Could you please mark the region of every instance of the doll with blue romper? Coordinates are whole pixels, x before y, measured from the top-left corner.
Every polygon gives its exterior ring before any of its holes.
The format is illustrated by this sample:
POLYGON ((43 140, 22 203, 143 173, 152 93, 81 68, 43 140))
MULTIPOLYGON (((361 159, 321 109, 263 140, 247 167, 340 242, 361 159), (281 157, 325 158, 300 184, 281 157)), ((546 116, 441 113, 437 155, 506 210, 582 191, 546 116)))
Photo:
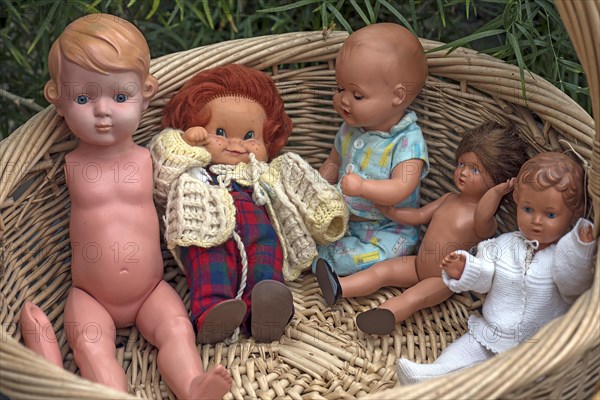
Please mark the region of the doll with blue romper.
POLYGON ((333 98, 334 108, 344 121, 335 138, 334 148, 320 169, 321 175, 332 184, 337 183, 350 210, 350 220, 347 234, 337 242, 319 247, 319 262, 326 262, 339 276, 349 275, 366 269, 377 262, 411 253, 418 239, 419 227, 400 224, 386 217, 375 206, 418 207, 420 182, 427 174, 429 166, 427 147, 414 112, 406 110, 425 84, 428 67, 423 48, 416 36, 402 26, 391 23, 380 23, 367 26, 353 33, 344 43, 336 59, 336 79, 338 86, 333 98))

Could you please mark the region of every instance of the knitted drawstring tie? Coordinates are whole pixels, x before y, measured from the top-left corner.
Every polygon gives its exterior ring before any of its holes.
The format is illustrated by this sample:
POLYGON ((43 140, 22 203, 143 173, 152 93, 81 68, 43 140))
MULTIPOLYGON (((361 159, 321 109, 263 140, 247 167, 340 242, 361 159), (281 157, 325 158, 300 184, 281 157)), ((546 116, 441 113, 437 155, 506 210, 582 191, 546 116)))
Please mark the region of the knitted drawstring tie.
MULTIPOLYGON (((266 204, 268 198, 263 188, 260 186, 259 179, 263 172, 254 154, 250 153, 250 161, 248 169, 244 172, 249 176, 239 177, 236 176, 235 165, 223 165, 225 164, 214 165, 210 167, 210 171, 217 175, 217 180, 220 187, 230 190, 232 180, 236 180, 236 178, 244 178, 250 181, 254 190, 252 196, 255 203, 260 206, 266 204)), ((244 245, 238 233, 234 230, 232 235, 240 254, 242 267, 242 275, 240 281, 238 290, 235 298, 240 300, 247 285, 248 267, 248 260, 244 245)), ((233 332, 232 336, 224 341, 228 345, 238 341, 239 337, 240 329, 239 327, 233 332)))

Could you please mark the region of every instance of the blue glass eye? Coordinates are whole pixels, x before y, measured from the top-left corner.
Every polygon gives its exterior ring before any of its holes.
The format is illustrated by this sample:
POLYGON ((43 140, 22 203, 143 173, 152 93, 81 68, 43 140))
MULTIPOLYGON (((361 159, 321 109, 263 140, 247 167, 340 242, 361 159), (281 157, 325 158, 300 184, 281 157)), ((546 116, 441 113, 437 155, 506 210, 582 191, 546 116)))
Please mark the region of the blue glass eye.
POLYGON ((471 170, 471 173, 475 175, 479 174, 480 171, 478 170, 480 169, 474 168, 471 170))
POLYGON ((558 216, 554 213, 547 213, 547 217, 551 219, 553 219, 557 217, 558 216))
POLYGON ((532 211, 531 207, 523 207, 523 211, 526 213, 531 213, 532 211))
POLYGON ((112 98, 118 103, 123 103, 128 100, 128 96, 127 95, 122 93, 118 93, 112 98))
POLYGON ((459 168, 464 168, 465 165, 464 162, 459 162, 458 165, 459 168))
POLYGON ((89 97, 85 95, 80 95, 76 97, 76 100, 77 104, 81 104, 81 105, 85 104, 89 102, 89 97))
POLYGON ((224 129, 222 128, 217 128, 215 133, 216 133, 217 137, 218 136, 226 137, 226 133, 224 129))
POLYGON ((254 131, 249 131, 245 134, 244 139, 245 140, 253 139, 255 136, 255 135, 254 131))

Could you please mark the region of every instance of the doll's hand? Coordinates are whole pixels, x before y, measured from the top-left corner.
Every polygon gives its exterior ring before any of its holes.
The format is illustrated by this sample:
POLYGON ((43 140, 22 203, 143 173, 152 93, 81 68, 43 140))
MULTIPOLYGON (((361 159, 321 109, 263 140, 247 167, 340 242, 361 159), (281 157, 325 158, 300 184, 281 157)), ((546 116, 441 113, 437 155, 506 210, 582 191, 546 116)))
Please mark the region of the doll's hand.
POLYGON ((578 233, 580 241, 586 243, 590 243, 594 241, 593 234, 592 225, 588 225, 580 228, 578 233))
POLYGON ((187 144, 191 146, 205 146, 208 142, 208 133, 204 127, 191 127, 183 133, 182 137, 187 144))
POLYGON ((461 277, 465 267, 466 259, 465 255, 452 252, 452 253, 444 257, 440 266, 451 278, 457 280, 461 277))
POLYGON ((509 193, 513 190, 515 182, 515 178, 511 178, 504 182, 503 182, 489 189, 494 191, 501 197, 509 193))
POLYGON ((343 194, 349 196, 362 196, 362 191, 364 179, 358 175, 352 172, 350 172, 342 178, 340 185, 343 194))

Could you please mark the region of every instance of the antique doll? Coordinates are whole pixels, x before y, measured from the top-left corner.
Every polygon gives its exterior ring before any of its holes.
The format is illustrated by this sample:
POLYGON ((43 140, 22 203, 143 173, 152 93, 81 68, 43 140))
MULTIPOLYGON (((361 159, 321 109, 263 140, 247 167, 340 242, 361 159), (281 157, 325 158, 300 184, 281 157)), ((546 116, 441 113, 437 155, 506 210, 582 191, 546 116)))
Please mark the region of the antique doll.
POLYGON ((146 340, 158 348, 158 368, 166 383, 179 398, 202 398, 219 399, 229 390, 232 381, 226 370, 220 365, 205 373, 196 347, 194 333, 186 308, 175 290, 163 280, 163 261, 160 248, 159 220, 153 201, 153 180, 152 161, 148 150, 135 144, 132 137, 141 119, 141 115, 158 89, 158 82, 149 72, 150 54, 145 39, 133 24, 111 15, 97 14, 80 18, 69 25, 54 43, 49 54, 49 68, 51 79, 45 86, 45 95, 79 141, 76 148, 66 155, 65 175, 71 201, 70 227, 72 284, 64 310, 64 323, 69 343, 82 376, 121 391, 128 391, 126 374, 116 359, 116 329, 135 325, 146 340))
POLYGON ((386 217, 376 206, 417 207, 419 203, 419 187, 429 168, 427 148, 414 111, 406 111, 426 82, 428 66, 424 51, 418 39, 402 26, 390 23, 380 23, 365 27, 350 35, 343 45, 336 59, 337 90, 333 97, 334 108, 344 121, 335 138, 334 148, 320 169, 321 175, 331 183, 338 183, 351 212, 348 232, 339 242, 319 247, 319 257, 327 262, 338 275, 347 275, 366 269, 377 262, 411 253, 418 239, 418 226, 400 224, 386 217))
POLYGON ((405 319, 418 310, 438 304, 450 297, 452 293, 443 282, 439 265, 445 256, 458 249, 468 250, 482 240, 491 237, 496 231, 495 213, 503 196, 512 190, 512 180, 525 160, 524 146, 514 125, 503 127, 491 121, 466 132, 458 146, 456 153, 457 166, 452 177, 459 193, 448 193, 421 208, 399 208, 378 206, 381 212, 393 221, 409 225, 429 224, 416 256, 402 256, 377 263, 366 270, 339 279, 324 260, 319 261, 316 269, 318 281, 327 302, 330 306, 343 297, 352 297, 368 295, 385 286, 394 286, 407 289, 400 295, 386 301, 378 308, 358 314, 356 321, 359 328, 364 332, 382 335, 392 333, 396 323, 405 319), (480 212, 476 219, 476 208, 480 212))
POLYGON ((228 65, 203 71, 190 78, 164 109, 163 125, 166 129, 158 135, 151 145, 155 168, 155 201, 165 208, 165 240, 186 273, 190 293, 191 315, 202 343, 213 343, 236 338, 240 328, 259 342, 268 342, 279 339, 293 314, 293 298, 283 279, 295 279, 302 270, 308 268, 316 257, 316 245, 330 242, 342 236, 347 224, 348 213, 340 193, 297 155, 290 153, 274 158, 287 141, 293 125, 284 109, 284 104, 271 78, 262 72, 239 65, 228 65))
POLYGON ((433 364, 417 364, 404 359, 399 360, 398 378, 401 383, 409 384, 452 372, 487 360, 495 354, 506 351, 529 339, 551 320, 565 313, 576 298, 591 286, 593 273, 592 262, 596 247, 592 232, 592 224, 582 217, 585 206, 583 169, 563 153, 550 152, 536 155, 523 165, 514 185, 513 197, 517 205, 517 223, 519 230, 480 243, 474 257, 463 251, 456 251, 445 257, 441 265, 444 282, 454 293, 470 290, 487 294, 481 315, 472 315, 468 320, 469 332, 445 349, 433 364))

